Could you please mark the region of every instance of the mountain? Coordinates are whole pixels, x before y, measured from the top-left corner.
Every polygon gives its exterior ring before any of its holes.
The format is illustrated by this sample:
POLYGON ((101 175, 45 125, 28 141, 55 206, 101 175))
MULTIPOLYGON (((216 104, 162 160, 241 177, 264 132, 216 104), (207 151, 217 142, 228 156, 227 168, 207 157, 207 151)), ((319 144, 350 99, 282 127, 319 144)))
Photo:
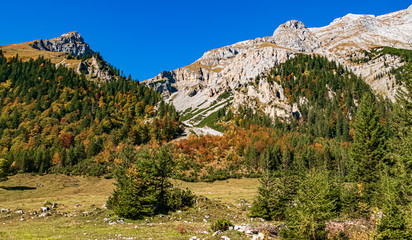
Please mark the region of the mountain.
POLYGON ((341 18, 336 19, 327 26, 319 28, 308 28, 301 22, 294 20, 289 21, 279 26, 271 36, 240 42, 206 52, 202 57, 190 65, 171 71, 166 71, 144 82, 160 91, 166 100, 173 103, 179 111, 183 112, 187 117, 186 125, 196 125, 207 116, 229 104, 234 108, 248 103, 251 98, 258 98, 261 105, 271 105, 263 108, 264 113, 269 114, 272 118, 279 117, 287 117, 298 111, 299 102, 291 103, 285 101, 284 88, 280 85, 270 86, 262 80, 258 89, 251 86, 246 86, 249 82, 261 74, 262 75, 273 67, 300 54, 311 54, 324 56, 331 60, 343 65, 347 69, 362 77, 371 87, 374 91, 393 101, 396 90, 401 86, 391 71, 405 65, 402 57, 395 54, 378 54, 372 59, 364 60, 369 51, 380 51, 377 47, 384 46, 403 49, 412 49, 412 5, 407 9, 379 16, 349 14, 341 18), (276 105, 272 104, 272 99, 278 99, 276 105))
POLYGON ((111 66, 96 52, 91 49, 89 45, 78 32, 70 32, 64 34, 59 37, 44 40, 40 39, 29 42, 7 45, 0 45, 0 49, 6 58, 11 58, 18 54, 18 57, 24 61, 26 61, 32 58, 36 59, 40 56, 51 60, 52 63, 59 65, 63 65, 73 69, 78 73, 85 73, 90 80, 97 82, 105 82, 114 80, 116 74, 119 75, 118 70, 111 66))

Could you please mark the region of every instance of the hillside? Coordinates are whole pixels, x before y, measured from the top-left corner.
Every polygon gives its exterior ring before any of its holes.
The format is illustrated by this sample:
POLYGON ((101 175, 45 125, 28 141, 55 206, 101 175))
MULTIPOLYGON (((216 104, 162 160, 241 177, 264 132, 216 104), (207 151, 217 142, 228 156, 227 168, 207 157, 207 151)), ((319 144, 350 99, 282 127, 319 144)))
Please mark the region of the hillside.
POLYGON ((23 61, 19 58, 4 58, 0 51, 0 154, 6 159, 12 173, 21 172, 48 173, 52 171, 79 174, 102 175, 111 171, 116 152, 121 152, 125 143, 136 145, 168 141, 177 136, 180 129, 178 115, 172 106, 164 103, 161 99, 159 94, 136 81, 117 75, 115 81, 96 83, 88 79, 85 74, 79 74, 63 65, 55 64, 41 56, 34 60, 23 61))

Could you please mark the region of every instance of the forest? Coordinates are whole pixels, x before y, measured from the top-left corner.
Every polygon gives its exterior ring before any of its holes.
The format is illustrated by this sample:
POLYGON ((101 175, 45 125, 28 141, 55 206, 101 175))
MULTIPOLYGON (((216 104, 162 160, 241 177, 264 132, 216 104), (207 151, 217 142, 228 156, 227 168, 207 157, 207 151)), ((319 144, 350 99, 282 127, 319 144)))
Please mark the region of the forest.
MULTIPOLYGON (((178 114, 172 105, 165 104, 158 93, 134 80, 119 75, 116 81, 98 84, 88 80, 84 74, 79 75, 72 70, 62 65, 57 67, 48 60, 41 57, 35 60, 23 62, 16 57, 11 59, 4 58, 0 53, 0 154, 2 158, 6 159, 12 173, 24 172, 39 173, 57 172, 98 176, 111 172, 111 167, 114 160, 114 153, 121 151, 123 145, 129 144, 133 145, 150 144, 166 142, 176 137, 181 130, 178 114)), ((114 68, 112 72, 119 72, 114 68)))

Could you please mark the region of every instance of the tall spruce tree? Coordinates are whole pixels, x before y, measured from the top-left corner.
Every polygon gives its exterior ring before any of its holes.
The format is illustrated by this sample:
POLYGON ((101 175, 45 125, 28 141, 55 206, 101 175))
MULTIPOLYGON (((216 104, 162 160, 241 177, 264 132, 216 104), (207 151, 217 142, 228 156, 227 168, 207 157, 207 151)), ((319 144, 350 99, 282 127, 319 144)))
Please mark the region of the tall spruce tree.
POLYGON ((286 229, 282 234, 285 239, 310 239, 314 240, 321 239, 326 239, 325 222, 333 216, 333 210, 335 209, 336 201, 332 195, 333 187, 329 182, 327 170, 313 169, 308 173, 300 181, 296 196, 292 203, 287 210, 287 222, 290 229, 286 229))
POLYGON ((396 127, 396 137, 395 141, 393 145, 394 148, 395 158, 407 167, 407 168, 412 169, 412 62, 410 62, 405 65, 405 71, 403 79, 405 89, 400 88, 397 95, 397 104, 394 111, 394 119, 396 127))
POLYGON ((380 121, 380 115, 378 105, 374 97, 366 93, 362 98, 357 112, 355 118, 354 126, 355 130, 354 137, 354 141, 351 146, 350 152, 352 168, 351 169, 351 176, 353 180, 358 182, 362 187, 363 194, 366 203, 370 203, 371 198, 374 186, 379 178, 379 170, 383 164, 386 152, 385 133, 380 121))

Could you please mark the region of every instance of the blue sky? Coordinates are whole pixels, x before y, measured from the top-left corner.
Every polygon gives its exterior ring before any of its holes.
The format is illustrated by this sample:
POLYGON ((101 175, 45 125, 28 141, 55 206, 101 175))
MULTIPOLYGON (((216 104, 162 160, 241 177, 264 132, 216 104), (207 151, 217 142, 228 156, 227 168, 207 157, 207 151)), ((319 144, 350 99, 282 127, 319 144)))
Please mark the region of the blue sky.
POLYGON ((124 71, 125 75, 132 74, 133 78, 143 80, 152 77, 165 70, 172 70, 189 64, 200 58, 205 51, 245 40, 272 35, 274 30, 281 24, 292 19, 300 20, 308 27, 318 27, 327 25, 336 18, 350 13, 379 15, 405 9, 411 4, 410 0, 379 1, 375 0, 319 1, 279 1, 273 0, 231 1, 219 0, 197 1, 161 1, 157 0, 147 1, 126 1, 122 0, 112 1, 76 1, 54 1, 45 0, 41 1, 3 1, 1 11, 2 21, 0 33, 0 45, 57 37, 66 32, 78 31, 95 51, 99 51, 108 62, 124 71))

